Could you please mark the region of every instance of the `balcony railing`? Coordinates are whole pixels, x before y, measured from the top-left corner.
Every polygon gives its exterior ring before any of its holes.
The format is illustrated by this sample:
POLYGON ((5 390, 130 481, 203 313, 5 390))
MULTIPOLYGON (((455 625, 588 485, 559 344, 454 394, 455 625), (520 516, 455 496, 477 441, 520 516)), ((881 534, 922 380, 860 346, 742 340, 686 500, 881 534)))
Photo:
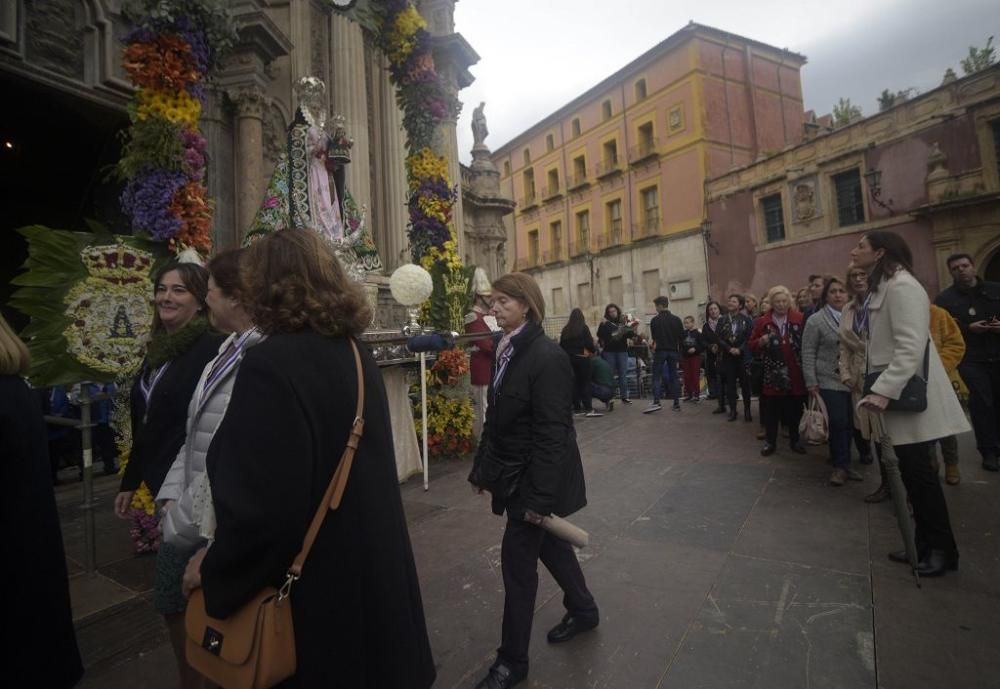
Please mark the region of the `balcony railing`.
POLYGON ((621 219, 611 220, 608 230, 608 246, 611 247, 621 245, 623 238, 623 225, 621 219))
POLYGON ((645 238, 655 236, 659 234, 660 224, 660 218, 658 212, 652 213, 648 213, 644 220, 634 227, 633 231, 636 238, 645 238))
POLYGON ((654 138, 642 142, 630 148, 629 153, 629 160, 630 164, 635 164, 655 156, 657 154, 658 140, 654 138))
POLYGON ((584 171, 579 174, 569 177, 567 185, 567 190, 572 190, 587 186, 590 182, 585 171, 584 171))
POLYGON ((557 247, 543 252, 543 262, 546 264, 555 263, 563 260, 563 253, 561 247, 557 247))
POLYGON ((536 194, 534 192, 530 192, 525 194, 519 201, 518 204, 522 210, 525 210, 532 207, 536 205, 538 201, 536 194))
POLYGON ((615 158, 603 160, 599 162, 596 168, 596 177, 601 178, 621 172, 621 166, 616 156, 615 158))
POLYGON ((562 195, 562 191, 559 185, 557 184, 555 185, 551 185, 542 189, 542 199, 546 201, 557 198, 562 195))
POLYGON ((584 254, 590 251, 590 239, 589 232, 585 233, 582 233, 576 241, 571 241, 569 247, 569 254, 574 257, 584 254))

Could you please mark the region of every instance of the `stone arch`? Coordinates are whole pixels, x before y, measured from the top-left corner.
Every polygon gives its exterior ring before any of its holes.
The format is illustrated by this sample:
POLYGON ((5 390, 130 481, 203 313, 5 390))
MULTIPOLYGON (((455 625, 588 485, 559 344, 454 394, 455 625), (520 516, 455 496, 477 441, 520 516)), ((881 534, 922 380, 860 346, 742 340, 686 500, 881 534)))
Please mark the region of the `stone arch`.
POLYGON ((983 245, 973 252, 973 258, 979 270, 980 275, 984 280, 995 281, 1000 281, 1000 227, 997 230, 991 233, 991 239, 983 243, 983 245))

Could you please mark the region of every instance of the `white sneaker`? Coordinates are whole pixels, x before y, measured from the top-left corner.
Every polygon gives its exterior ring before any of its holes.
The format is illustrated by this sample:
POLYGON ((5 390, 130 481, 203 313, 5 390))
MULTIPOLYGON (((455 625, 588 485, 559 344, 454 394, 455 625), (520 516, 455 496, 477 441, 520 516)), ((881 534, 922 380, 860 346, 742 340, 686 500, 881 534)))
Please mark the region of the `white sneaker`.
POLYGON ((661 410, 662 408, 661 404, 657 403, 650 404, 650 406, 643 410, 643 413, 650 413, 661 410))
POLYGON ((584 415, 587 417, 603 417, 604 414, 600 412, 595 410, 591 410, 584 415))

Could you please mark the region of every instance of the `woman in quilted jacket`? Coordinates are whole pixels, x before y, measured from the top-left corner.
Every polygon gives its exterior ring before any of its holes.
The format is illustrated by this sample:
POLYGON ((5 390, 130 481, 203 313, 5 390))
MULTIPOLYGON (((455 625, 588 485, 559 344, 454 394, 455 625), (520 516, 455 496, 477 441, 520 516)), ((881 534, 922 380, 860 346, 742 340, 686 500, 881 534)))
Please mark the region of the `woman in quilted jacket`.
POLYGON ((803 333, 802 356, 804 378, 810 396, 821 399, 825 407, 829 424, 829 447, 834 468, 830 478, 830 485, 840 487, 849 479, 863 481, 863 476, 850 468, 851 458, 852 415, 851 390, 841 382, 838 367, 840 342, 839 331, 842 311, 848 300, 847 288, 842 281, 833 277, 825 282, 817 310, 807 322, 803 333))

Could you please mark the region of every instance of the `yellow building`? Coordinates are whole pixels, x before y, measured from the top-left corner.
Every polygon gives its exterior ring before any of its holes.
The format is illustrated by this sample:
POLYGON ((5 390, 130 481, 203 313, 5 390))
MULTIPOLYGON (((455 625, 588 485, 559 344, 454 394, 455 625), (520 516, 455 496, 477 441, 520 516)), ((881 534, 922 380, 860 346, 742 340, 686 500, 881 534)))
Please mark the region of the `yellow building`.
POLYGON ((671 298, 674 313, 696 315, 708 299, 707 246, 702 229, 705 216, 704 180, 801 141, 803 111, 799 70, 806 60, 802 56, 693 22, 495 151, 491 157, 501 173, 501 190, 518 201, 514 215, 506 217, 508 266, 532 273, 543 287, 554 330, 574 307, 582 307, 593 324, 609 301, 638 314, 653 313, 652 299, 663 294, 671 298))

